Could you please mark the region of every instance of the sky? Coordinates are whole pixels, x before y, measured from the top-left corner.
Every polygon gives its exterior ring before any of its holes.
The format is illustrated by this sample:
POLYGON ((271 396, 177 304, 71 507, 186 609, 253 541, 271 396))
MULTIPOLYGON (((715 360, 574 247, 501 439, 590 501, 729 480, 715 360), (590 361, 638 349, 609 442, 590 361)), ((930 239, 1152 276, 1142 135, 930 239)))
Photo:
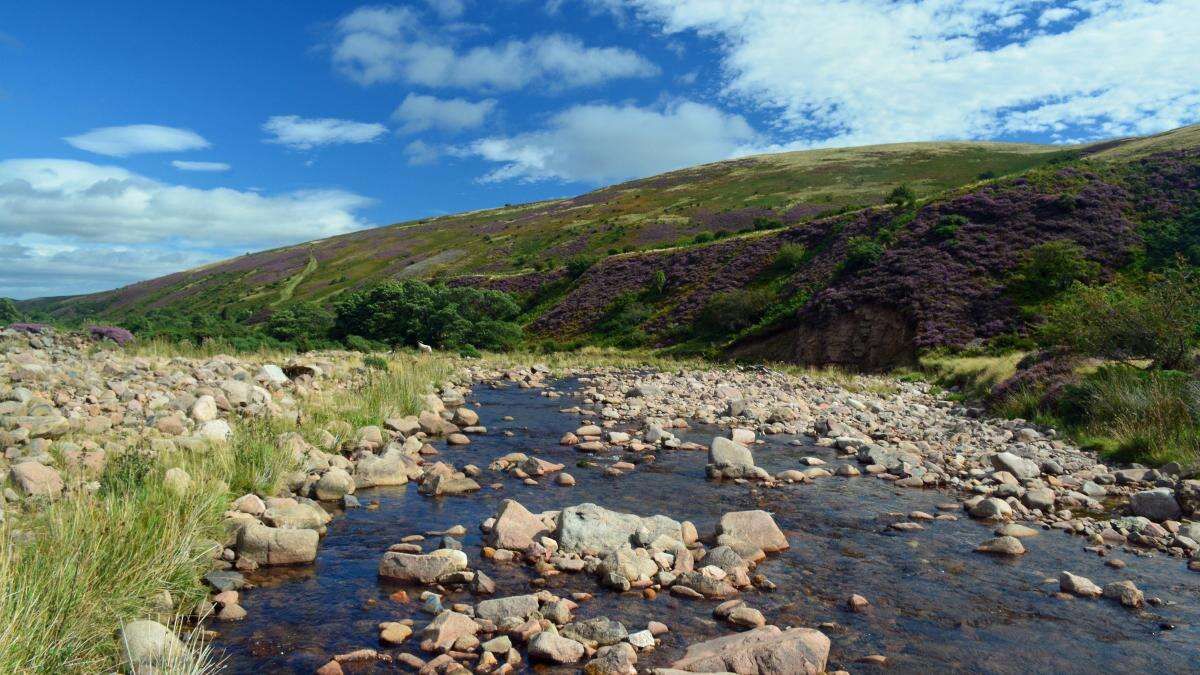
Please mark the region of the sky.
POLYGON ((412 219, 578 194, 603 185, 706 162, 765 152, 922 140, 977 139, 1065 143, 1152 133, 1200 121, 1200 0, 419 0, 395 4, 361 4, 325 0, 183 1, 84 3, 43 0, 0 5, 0 296, 25 298, 99 291, 254 251, 412 219))

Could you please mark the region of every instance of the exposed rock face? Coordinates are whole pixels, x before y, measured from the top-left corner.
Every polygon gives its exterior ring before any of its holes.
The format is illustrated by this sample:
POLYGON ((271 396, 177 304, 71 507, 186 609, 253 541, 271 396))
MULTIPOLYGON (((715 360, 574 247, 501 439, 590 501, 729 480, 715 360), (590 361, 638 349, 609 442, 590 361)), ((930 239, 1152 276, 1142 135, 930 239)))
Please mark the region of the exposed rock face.
POLYGON ((805 628, 794 628, 784 632, 775 626, 765 626, 742 633, 722 637, 689 646, 683 658, 675 662, 672 667, 682 671, 706 673, 733 671, 742 675, 816 675, 825 671, 830 645, 829 638, 819 631, 805 628))
POLYGON ((630 543, 633 536, 643 527, 648 533, 651 541, 661 534, 678 541, 682 540, 680 523, 665 516, 659 515, 644 517, 612 511, 591 503, 565 508, 560 512, 557 523, 556 535, 561 551, 575 553, 610 551, 630 543))
POLYGON ((764 338, 756 338, 735 346, 731 353, 733 357, 772 361, 782 361, 824 366, 836 366, 859 371, 879 371, 916 363, 917 351, 914 326, 898 311, 878 305, 865 305, 821 321, 812 323, 806 322, 796 328, 789 328, 764 338))
POLYGON ((414 554, 391 551, 384 554, 379 566, 379 576, 402 582, 422 584, 426 585, 435 583, 444 576, 468 569, 468 560, 466 554, 460 551, 448 549, 440 549, 429 554, 414 554))

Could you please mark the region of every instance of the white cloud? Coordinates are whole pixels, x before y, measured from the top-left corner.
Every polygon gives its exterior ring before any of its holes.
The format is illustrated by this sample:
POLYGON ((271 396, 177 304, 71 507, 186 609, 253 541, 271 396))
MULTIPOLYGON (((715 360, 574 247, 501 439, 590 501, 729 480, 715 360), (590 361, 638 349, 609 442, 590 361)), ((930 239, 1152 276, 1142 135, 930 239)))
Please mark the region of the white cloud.
POLYGON ((232 168, 230 164, 222 162, 192 161, 173 160, 170 164, 178 170, 186 171, 207 172, 224 172, 228 171, 232 168))
POLYGON ((409 94, 392 115, 392 119, 400 124, 402 133, 416 133, 432 129, 454 132, 481 126, 489 114, 495 109, 497 102, 493 99, 485 99, 474 103, 463 98, 443 99, 426 95, 409 94))
POLYGON ((424 0, 430 9, 438 15, 442 20, 451 20, 460 18, 465 12, 465 0, 424 0))
POLYGON ((221 253, 182 251, 171 247, 86 245, 54 243, 3 243, 5 239, 0 239, 0 297, 28 298, 88 293, 104 290, 202 265, 226 257, 221 253))
POLYGON ((449 36, 423 26, 414 11, 401 7, 367 7, 356 10, 338 22, 337 39, 332 51, 334 65, 340 72, 362 85, 399 81, 430 87, 451 87, 496 90, 516 90, 535 82, 546 82, 557 88, 594 85, 611 79, 650 76, 658 73, 657 67, 629 49, 613 47, 588 47, 575 37, 558 34, 536 36, 526 40, 512 40, 460 50, 449 36))
POLYGON ((211 144, 200 135, 190 130, 150 124, 131 125, 96 128, 82 134, 64 138, 66 142, 75 147, 93 153, 117 157, 124 157, 132 154, 183 151, 208 148, 211 144))
POLYGON ((0 161, 0 235, 35 234, 114 244, 137 244, 171 239, 190 246, 272 245, 340 234, 366 226, 354 213, 372 202, 367 198, 341 190, 307 190, 269 196, 227 188, 204 189, 161 183, 119 167, 56 159, 15 159, 0 161))
POLYGON ((318 146, 336 144, 359 144, 374 141, 386 133, 387 129, 383 124, 358 122, 333 118, 303 118, 295 115, 271 116, 262 127, 265 132, 273 134, 274 138, 267 138, 266 142, 284 145, 293 149, 307 150, 318 146))
POLYGON ((415 166, 432 164, 436 162, 443 153, 442 149, 418 139, 411 142, 405 147, 404 151, 408 164, 415 166))
POLYGON ((509 137, 484 138, 457 150, 458 154, 474 155, 504 165, 484 176, 483 181, 556 179, 599 183, 646 175, 730 157, 756 141, 756 133, 741 116, 727 114, 710 106, 689 101, 671 103, 660 110, 631 106, 577 105, 555 115, 545 130, 509 137))
MULTIPOLYGON (((958 138, 983 138, 1046 131, 1096 137, 1154 132, 1200 119, 1200 39, 1200 15, 1195 0, 1077 0, 1056 6, 1043 0, 814 0, 806 3, 789 0, 630 0, 638 15, 668 36, 686 31, 716 41, 723 53, 724 94, 729 100, 770 112, 796 146, 958 138), (1052 25, 1052 32, 1021 29, 1024 15, 1052 25)), ((590 0, 603 6, 610 0, 590 0)))

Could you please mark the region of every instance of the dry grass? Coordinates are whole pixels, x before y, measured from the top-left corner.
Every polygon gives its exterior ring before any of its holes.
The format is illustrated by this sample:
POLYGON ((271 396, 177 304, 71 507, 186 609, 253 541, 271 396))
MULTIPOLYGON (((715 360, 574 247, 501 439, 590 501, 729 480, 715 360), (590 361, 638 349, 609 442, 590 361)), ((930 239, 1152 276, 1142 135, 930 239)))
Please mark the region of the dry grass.
POLYGON ((1017 364, 1026 356, 1026 352, 1015 352, 998 356, 928 356, 921 359, 920 365, 940 384, 947 387, 956 387, 970 396, 979 397, 985 396, 997 385, 1013 376, 1016 372, 1017 364))

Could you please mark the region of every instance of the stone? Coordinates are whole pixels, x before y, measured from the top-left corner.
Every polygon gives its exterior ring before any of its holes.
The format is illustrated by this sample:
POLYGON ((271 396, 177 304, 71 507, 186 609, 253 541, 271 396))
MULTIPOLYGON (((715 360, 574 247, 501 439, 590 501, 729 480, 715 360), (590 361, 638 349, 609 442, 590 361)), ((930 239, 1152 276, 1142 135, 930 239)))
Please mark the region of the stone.
POLYGON ((860 613, 866 611, 870 604, 866 598, 858 594, 852 594, 847 601, 847 607, 851 612, 860 613))
POLYGON ((1157 522, 1178 519, 1182 514, 1182 510, 1175 498, 1175 492, 1170 488, 1163 487, 1134 493, 1130 497, 1130 508, 1135 515, 1144 517, 1157 522))
POLYGON ((1012 507, 1005 501, 1001 499, 993 497, 981 499, 978 503, 971 507, 969 512, 972 517, 988 520, 1000 520, 1012 518, 1012 507))
POLYGON ((427 585, 435 583, 441 578, 468 569, 468 559, 464 552, 451 549, 440 549, 428 554, 414 554, 398 552, 386 552, 379 563, 379 576, 397 581, 427 585))
POLYGON ((637 675, 637 670, 635 666, 637 659, 637 655, 633 646, 627 643, 618 643, 613 645, 602 647, 597 651, 595 657, 585 665, 583 671, 584 675, 637 675))
POLYGON ((165 666, 186 657, 187 652, 184 644, 168 627, 156 621, 143 619, 130 622, 121 627, 118 638, 127 662, 134 666, 146 667, 165 666))
POLYGON ((312 562, 316 557, 319 540, 319 534, 313 529, 290 529, 271 527, 257 523, 250 523, 240 530, 237 540, 237 551, 240 558, 248 559, 260 565, 279 565, 312 562))
POLYGON ((476 606, 475 613, 476 617, 489 620, 498 623, 503 619, 509 617, 514 617, 524 620, 539 609, 539 597, 531 594, 490 599, 481 602, 476 606))
POLYGON ((198 430, 198 436, 206 440, 217 443, 222 443, 227 442, 232 432, 230 425, 224 420, 220 419, 216 419, 203 423, 198 430))
POLYGON ((1027 551, 1020 540, 1013 536, 1001 536, 984 541, 974 549, 977 552, 993 554, 1014 556, 1023 554, 1027 551))
POLYGON ((488 537, 489 543, 496 548, 523 551, 539 538, 549 533, 542 519, 528 511, 525 507, 515 500, 507 499, 501 502, 491 531, 488 537))
POLYGON ((630 543, 634 535, 641 529, 645 529, 651 541, 661 534, 678 541, 682 540, 680 523, 665 516, 659 515, 644 517, 609 510, 591 503, 561 509, 557 519, 556 535, 561 551, 565 553, 602 552, 609 551, 630 543))
POLYGON ((20 491, 27 496, 57 498, 63 493, 64 483, 59 473, 56 469, 44 465, 36 461, 22 461, 11 468, 13 480, 20 491))
POLYGON ((1144 602, 1144 593, 1131 581, 1126 580, 1113 582, 1105 585, 1103 589, 1103 597, 1119 601, 1124 606, 1130 608, 1139 608, 1143 606, 1144 602))
POLYGON ((830 645, 829 638, 819 631, 805 628, 795 628, 784 631, 775 626, 764 626, 745 632, 721 637, 689 646, 682 658, 672 664, 672 668, 682 671, 706 673, 727 672, 764 675, 816 675, 825 671, 830 645))
POLYGON ((477 622, 467 615, 457 612, 447 610, 440 613, 434 620, 430 622, 422 632, 422 636, 440 650, 447 650, 461 638, 465 636, 474 636, 480 631, 481 627, 477 622))
POLYGON ((1007 471, 1020 480, 1026 480, 1038 477, 1041 473, 1040 467, 1036 462, 1021 457, 1010 452, 1002 452, 989 457, 993 467, 998 471, 1007 471))
POLYGON ((556 634, 550 631, 542 631, 533 637, 528 646, 529 659, 560 664, 572 663, 580 661, 586 652, 584 645, 574 640, 556 634))
POLYGON ((761 510, 730 512, 722 516, 717 528, 717 532, 748 543, 766 552, 776 552, 789 548, 788 541, 769 513, 761 510))
POLYGON ((730 430, 730 438, 733 442, 743 446, 747 446, 755 442, 755 435, 754 430, 742 428, 734 428, 730 430))
POLYGON ((602 616, 569 624, 563 627, 561 634, 588 647, 593 648, 615 644, 625 639, 629 635, 624 625, 607 617, 602 616))
POLYGON ((394 646, 404 643, 412 633, 412 629, 409 625, 397 622, 384 622, 379 624, 380 634, 379 638, 381 643, 387 646, 394 646))
POLYGON ((766 472, 756 466, 751 451, 746 447, 730 439, 715 436, 711 442, 708 457, 709 475, 717 475, 727 478, 761 478, 766 477, 766 472))
POLYGON ((1039 530, 1023 525, 1016 523, 1005 523, 996 529, 995 532, 998 536, 1009 536, 1019 538, 1027 538, 1037 536, 1040 534, 1039 530))
POLYGON ((641 650, 649 649, 654 647, 656 643, 654 634, 649 628, 629 634, 627 638, 629 644, 635 648, 641 650))
POLYGON ((339 499, 355 492, 356 484, 355 479, 344 469, 334 467, 325 472, 317 482, 313 491, 316 498, 323 501, 331 501, 339 499))
POLYGON ((1081 597, 1099 597, 1103 594, 1103 590, 1088 578, 1073 574, 1064 570, 1059 577, 1060 591, 1081 597))
POLYGON ((215 398, 213 396, 205 394, 197 398, 190 408, 189 415, 194 421, 201 423, 213 420, 218 417, 218 409, 215 398))
POLYGON ((727 620, 734 625, 755 628, 760 627, 766 624, 765 618, 759 610, 743 604, 736 607, 727 615, 727 620))
POLYGON ((266 506, 262 499, 255 494, 249 493, 241 497, 234 501, 233 508, 243 513, 258 516, 263 514, 266 510, 266 506))
POLYGON ((1200 517, 1200 480, 1194 479, 1186 479, 1178 482, 1176 486, 1176 499, 1184 515, 1191 517, 1200 517))

